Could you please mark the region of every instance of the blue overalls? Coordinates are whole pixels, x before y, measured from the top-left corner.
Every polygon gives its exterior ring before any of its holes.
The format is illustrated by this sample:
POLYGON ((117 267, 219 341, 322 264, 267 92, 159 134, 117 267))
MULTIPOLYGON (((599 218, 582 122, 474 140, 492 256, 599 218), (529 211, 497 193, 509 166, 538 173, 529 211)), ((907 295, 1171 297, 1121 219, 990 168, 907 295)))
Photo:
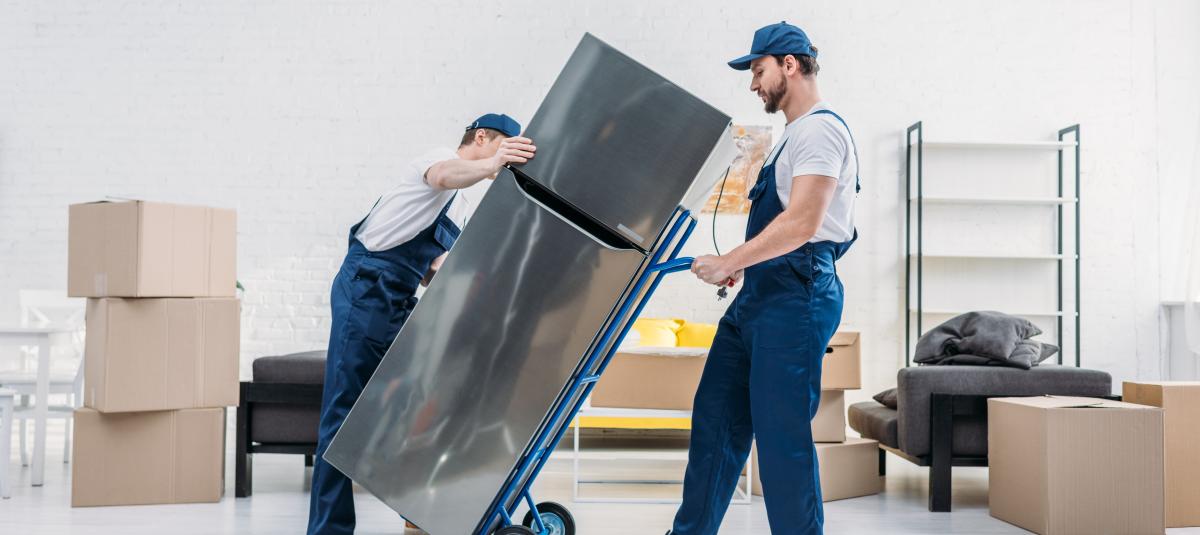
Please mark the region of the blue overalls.
POLYGON ((351 534, 356 529, 351 480, 323 460, 322 456, 400 329, 417 303, 415 292, 434 259, 449 250, 460 233, 460 228, 446 215, 454 197, 441 210, 433 223, 407 242, 383 251, 369 251, 355 236, 365 218, 350 229, 348 252, 334 281, 331 294, 332 324, 328 350, 317 448, 314 461, 308 535, 351 534))
MULTIPOLYGON (((772 534, 821 534, 824 521, 817 461, 810 425, 820 402, 822 357, 840 322, 843 304, 843 286, 836 273, 835 263, 857 239, 857 232, 849 242, 810 242, 796 250, 745 269, 743 286, 720 322, 695 396, 689 456, 684 483, 683 501, 673 524, 672 535, 716 535, 749 454, 753 438, 757 440, 759 471, 772 534)), ((776 189, 775 164, 787 143, 786 139, 773 160, 763 167, 749 195, 752 202, 745 234, 748 242, 784 210, 776 189)))

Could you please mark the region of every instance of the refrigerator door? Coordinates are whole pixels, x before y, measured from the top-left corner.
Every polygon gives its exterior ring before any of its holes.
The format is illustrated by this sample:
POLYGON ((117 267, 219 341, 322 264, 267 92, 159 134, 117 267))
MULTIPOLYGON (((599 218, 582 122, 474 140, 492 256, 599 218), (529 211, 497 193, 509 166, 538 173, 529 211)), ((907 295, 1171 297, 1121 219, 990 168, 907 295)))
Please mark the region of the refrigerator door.
POLYGON ((473 532, 489 515, 494 498, 604 324, 647 256, 610 236, 598 240, 531 198, 507 169, 497 179, 381 363, 325 455, 325 459, 405 517, 433 535, 459 535, 473 532))
POLYGON ((537 157, 517 169, 644 250, 652 246, 730 124, 729 117, 588 33, 578 46, 525 131, 538 147, 537 157))

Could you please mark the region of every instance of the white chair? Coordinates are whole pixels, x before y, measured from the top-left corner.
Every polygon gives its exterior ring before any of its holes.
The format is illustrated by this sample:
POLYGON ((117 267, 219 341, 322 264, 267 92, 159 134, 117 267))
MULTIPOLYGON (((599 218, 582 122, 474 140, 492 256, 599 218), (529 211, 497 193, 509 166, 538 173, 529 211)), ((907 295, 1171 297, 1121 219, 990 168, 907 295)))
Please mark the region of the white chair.
POLYGON ((0 388, 0 499, 7 499, 11 497, 11 488, 9 480, 9 470, 11 462, 11 437, 14 408, 13 404, 15 392, 8 389, 0 388))
MULTIPOLYGON (((36 397, 36 371, 29 365, 35 361, 36 348, 26 348, 19 357, 17 369, 0 371, 0 387, 9 389, 15 393, 14 416, 18 423, 21 466, 29 466, 29 456, 27 442, 27 421, 34 419, 34 403, 47 403, 48 418, 65 420, 63 461, 69 463, 71 439, 71 420, 74 411, 82 402, 85 303, 83 299, 66 297, 65 290, 20 290, 19 294, 21 326, 25 327, 66 326, 75 329, 67 339, 53 345, 51 350, 54 355, 52 362, 66 364, 51 369, 49 395, 65 397, 61 403, 32 399, 36 397)), ((11 432, 0 437, 11 437, 11 432)))

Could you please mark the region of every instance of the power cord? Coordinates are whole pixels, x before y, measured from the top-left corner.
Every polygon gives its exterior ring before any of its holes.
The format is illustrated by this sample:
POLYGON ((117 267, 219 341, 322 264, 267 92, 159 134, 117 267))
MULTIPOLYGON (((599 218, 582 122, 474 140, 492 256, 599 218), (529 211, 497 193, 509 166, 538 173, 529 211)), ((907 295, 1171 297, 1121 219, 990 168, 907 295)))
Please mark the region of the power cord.
POLYGON ((716 234, 716 220, 719 212, 719 208, 730 167, 727 167, 722 179, 718 197, 715 204, 712 223, 712 240, 717 256, 721 255, 718 244, 716 234))
MULTIPOLYGON (((721 255, 716 234, 716 222, 719 211, 719 207, 730 168, 728 166, 722 178, 721 185, 715 205, 713 214, 712 225, 712 239, 715 252, 719 256, 721 255)), ((720 301, 727 297, 727 290, 726 286, 722 286, 717 292, 717 300, 720 301)))

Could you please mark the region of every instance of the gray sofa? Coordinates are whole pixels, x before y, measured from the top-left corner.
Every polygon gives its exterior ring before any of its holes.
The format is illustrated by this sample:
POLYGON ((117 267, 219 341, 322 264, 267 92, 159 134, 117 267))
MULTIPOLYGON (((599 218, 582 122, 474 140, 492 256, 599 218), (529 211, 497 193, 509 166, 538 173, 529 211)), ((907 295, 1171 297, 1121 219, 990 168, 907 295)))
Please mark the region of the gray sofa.
POLYGON ((311 466, 316 447, 326 359, 324 350, 263 357, 254 360, 252 381, 241 383, 241 396, 237 414, 235 469, 235 497, 246 497, 252 495, 252 454, 257 453, 280 453, 304 455, 305 465, 311 466))
POLYGON ((956 366, 921 366, 901 369, 897 376, 897 408, 893 410, 874 401, 852 404, 848 410, 849 425, 864 437, 879 441, 881 445, 880 470, 884 469, 883 451, 890 452, 921 466, 930 466, 930 511, 950 511, 951 466, 987 466, 987 398, 1052 395, 1095 397, 1112 397, 1112 378, 1107 372, 1063 366, 1039 366, 1029 370, 995 366, 956 366))

